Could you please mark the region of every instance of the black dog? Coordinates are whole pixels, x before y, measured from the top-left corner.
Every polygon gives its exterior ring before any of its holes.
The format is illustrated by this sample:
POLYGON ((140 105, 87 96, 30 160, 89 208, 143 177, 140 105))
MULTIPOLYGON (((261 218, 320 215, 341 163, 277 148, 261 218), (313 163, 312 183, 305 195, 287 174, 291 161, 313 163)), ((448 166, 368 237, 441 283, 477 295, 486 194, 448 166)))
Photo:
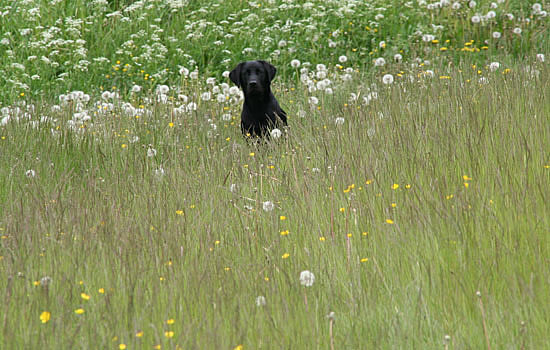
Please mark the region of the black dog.
POLYGON ((286 113, 282 110, 273 94, 272 94, 270 85, 276 73, 276 67, 265 61, 260 60, 258 61, 250 61, 239 63, 229 74, 230 79, 239 87, 241 87, 244 93, 244 100, 243 109, 241 115, 241 129, 244 136, 263 137, 270 133, 271 129, 275 128, 281 125, 286 126, 287 122, 286 113))

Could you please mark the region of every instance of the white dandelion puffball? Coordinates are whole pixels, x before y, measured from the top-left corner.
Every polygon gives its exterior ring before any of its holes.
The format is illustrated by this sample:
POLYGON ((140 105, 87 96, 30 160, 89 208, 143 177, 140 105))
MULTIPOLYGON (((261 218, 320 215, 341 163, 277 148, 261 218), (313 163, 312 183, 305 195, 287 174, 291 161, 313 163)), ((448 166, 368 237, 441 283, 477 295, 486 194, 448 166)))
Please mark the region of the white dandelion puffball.
POLYGON ((52 282, 52 278, 48 276, 45 276, 40 279, 40 285, 44 287, 47 287, 52 282))
POLYGON ((473 15, 471 19, 472 23, 476 24, 481 22, 481 17, 478 15, 473 15))
POLYGON ((277 139, 281 137, 282 133, 280 129, 276 128, 272 130, 271 130, 270 134, 272 138, 277 139))
POLYGON ((540 62, 545 62, 545 55, 541 53, 540 53, 536 55, 536 59, 540 62))
POLYGON ((501 38, 501 33, 496 31, 492 33, 492 37, 495 39, 497 39, 501 38))
POLYGON ((384 66, 386 62, 384 58, 382 57, 380 57, 376 59, 374 63, 375 66, 384 66))
POLYGON ((339 60, 340 63, 344 63, 348 60, 347 56, 343 55, 341 56, 340 56, 338 60, 339 60))
POLYGON ((491 72, 494 72, 500 68, 500 63, 498 62, 492 62, 491 64, 490 62, 489 68, 491 72))
POLYGON ((134 93, 139 93, 141 90, 141 86, 137 85, 133 85, 131 89, 131 92, 134 93))
POLYGON ((157 88, 157 93, 160 94, 167 94, 169 91, 170 90, 168 86, 166 85, 159 85, 157 88))
POLYGON ((314 96, 311 96, 309 99, 309 103, 312 105, 317 105, 319 102, 318 98, 314 96))
POLYGON ((299 60, 295 59, 293 59, 292 61, 291 59, 290 65, 291 63, 291 67, 296 68, 300 67, 301 63, 299 60))
POLYGON ((343 124, 345 120, 343 117, 337 117, 335 120, 335 125, 337 125, 338 126, 343 124))
POLYGON ((315 280, 315 277, 313 273, 307 270, 300 272, 300 281, 301 285, 308 287, 312 286, 315 280))
POLYGON ((157 152, 157 150, 151 147, 149 147, 147 151, 147 157, 152 157, 156 156, 157 152))
POLYGON ((387 74, 383 76, 382 81, 385 84, 392 84, 394 80, 394 79, 393 75, 389 74, 387 74))
POLYGON ((25 174, 26 177, 31 178, 35 177, 36 173, 33 169, 30 169, 26 171, 25 174))
POLYGON ((265 306, 266 304, 266 298, 263 296, 258 296, 257 298, 256 296, 255 302, 258 307, 265 306))
POLYGON ((274 203, 270 201, 265 201, 262 206, 263 210, 267 212, 272 211, 275 207, 274 203))
POLYGON ((398 53, 399 54, 395 54, 394 57, 394 61, 399 63, 400 62, 402 61, 402 55, 398 53))
POLYGON ((522 33, 522 29, 518 27, 517 27, 513 29, 513 33, 519 35, 522 33))

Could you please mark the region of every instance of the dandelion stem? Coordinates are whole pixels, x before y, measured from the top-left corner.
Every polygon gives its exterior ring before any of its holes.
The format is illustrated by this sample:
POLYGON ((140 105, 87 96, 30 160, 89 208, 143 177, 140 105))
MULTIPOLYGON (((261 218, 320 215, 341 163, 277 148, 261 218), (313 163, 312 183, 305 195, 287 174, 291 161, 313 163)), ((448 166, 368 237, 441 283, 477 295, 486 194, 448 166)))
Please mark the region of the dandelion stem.
POLYGON ((333 324, 334 320, 335 319, 331 318, 329 320, 329 326, 330 344, 330 349, 333 350, 334 350, 334 345, 333 328, 333 324))
POLYGON ((485 318, 485 314, 483 305, 481 297, 479 295, 479 304, 481 312, 482 318, 483 329, 486 342, 488 350, 491 350, 487 329, 485 318))

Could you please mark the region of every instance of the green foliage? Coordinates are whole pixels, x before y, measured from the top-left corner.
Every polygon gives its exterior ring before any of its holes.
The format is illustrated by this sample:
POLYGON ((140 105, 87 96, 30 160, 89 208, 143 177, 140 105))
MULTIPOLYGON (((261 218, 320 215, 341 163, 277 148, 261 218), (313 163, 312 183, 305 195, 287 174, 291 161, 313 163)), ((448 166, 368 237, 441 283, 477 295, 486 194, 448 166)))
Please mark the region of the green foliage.
MULTIPOLYGON (((361 74, 311 105, 309 91, 293 84, 277 84, 274 91, 290 115, 289 135, 262 145, 246 144, 238 127, 239 105, 200 100, 196 111, 172 114, 169 101, 165 104, 142 98, 143 107, 152 113, 124 113, 120 104, 79 124, 74 121, 74 100, 57 110, 53 122, 31 123, 51 108, 37 105, 30 119, 13 120, 1 129, 0 180, 1 280, 2 348, 119 348, 120 343, 130 348, 236 348, 329 348, 329 312, 334 312, 333 336, 335 348, 441 348, 449 334, 448 348, 485 348, 486 336, 493 348, 545 348, 550 304, 547 291, 549 246, 550 126, 549 66, 540 64, 527 69, 512 67, 511 71, 482 72, 486 81, 471 66, 427 76, 372 88, 361 74), (304 269, 314 272, 316 279, 311 287, 300 286, 299 275, 304 269), (52 315, 45 324, 39 318, 44 310, 52 315), (265 296, 266 306, 256 306, 256 297, 265 296), (268 200, 275 204, 272 212, 262 209, 268 200), (350 93, 361 96, 350 102, 350 93), (225 121, 222 112, 233 116, 225 121), (47 275, 52 281, 39 282, 47 275)), ((179 92, 192 96, 205 92, 190 84, 179 92)))
POLYGON ((147 83, 177 84, 181 67, 199 71, 202 76, 220 77, 221 72, 231 69, 238 61, 260 58, 269 60, 280 67, 281 76, 288 78, 293 72, 288 63, 293 59, 311 63, 336 64, 340 55, 346 55, 351 65, 362 70, 370 70, 374 59, 380 56, 392 61, 395 54, 401 53, 406 63, 418 59, 445 63, 466 60, 481 63, 498 53, 520 57, 538 52, 548 52, 548 17, 542 15, 547 8, 534 13, 530 3, 522 1, 505 2, 493 9, 488 1, 480 1, 472 8, 462 1, 459 9, 451 2, 441 7, 426 1, 320 1, 308 2, 280 1, 252 2, 232 1, 204 2, 178 0, 166 1, 75 1, 17 1, 0 6, 2 29, 0 33, 0 74, 7 79, 0 81, 0 99, 5 105, 13 101, 22 93, 31 98, 51 98, 68 91, 116 87, 125 90, 134 84, 142 84, 147 73, 147 83), (495 17, 485 18, 478 24, 471 23, 474 16, 487 16, 492 10, 495 17), (522 34, 513 34, 513 28, 521 28, 522 34), (492 38, 495 31, 501 33, 501 39, 492 38), (114 70, 121 62, 124 67, 114 70))

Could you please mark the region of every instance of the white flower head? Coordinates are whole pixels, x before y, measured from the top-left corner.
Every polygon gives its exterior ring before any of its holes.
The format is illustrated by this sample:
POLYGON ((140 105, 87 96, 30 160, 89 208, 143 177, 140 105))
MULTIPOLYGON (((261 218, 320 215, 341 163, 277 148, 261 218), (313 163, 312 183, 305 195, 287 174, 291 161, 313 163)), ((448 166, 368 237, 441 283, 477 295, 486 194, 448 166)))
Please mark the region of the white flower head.
POLYGON ((384 66, 386 62, 384 58, 382 57, 380 57, 376 59, 374 63, 375 66, 384 66))
POLYGON ((46 287, 52 282, 52 278, 48 276, 45 276, 40 279, 40 284, 42 287, 46 287))
POLYGON ((255 302, 258 307, 265 306, 266 304, 266 298, 263 296, 258 296, 257 298, 256 296, 255 302))
POLYGON ((347 56, 343 55, 341 56, 340 56, 338 60, 339 60, 340 63, 344 63, 348 60, 347 56))
POLYGON ((391 84, 394 82, 394 78, 393 75, 389 74, 387 74, 383 76, 382 81, 385 84, 391 84))
POLYGON ((491 72, 494 72, 500 68, 500 63, 498 62, 492 62, 491 64, 490 62, 489 68, 491 72))
POLYGON ((229 78, 230 73, 231 72, 227 70, 223 72, 222 73, 222 77, 227 78, 229 78))
POLYGON ((133 85, 131 89, 131 92, 134 93, 139 93, 141 90, 141 86, 137 85, 133 85))
POLYGON ((279 139, 281 137, 282 133, 280 129, 276 128, 272 129, 274 130, 271 130, 270 134, 273 139, 279 139))
POLYGON ((33 169, 30 169, 26 171, 25 174, 26 177, 31 178, 35 177, 36 173, 33 169))
POLYGON ((517 27, 513 29, 513 33, 519 35, 522 33, 522 29, 518 27, 517 27))
POLYGON ((536 59, 540 62, 543 63, 541 62, 545 62, 545 55, 541 53, 540 53, 536 55, 536 59))
POLYGON ((156 177, 160 179, 161 178, 165 175, 165 171, 162 167, 158 167, 160 168, 154 170, 154 173, 156 177))
POLYGON ((345 120, 343 117, 337 117, 335 120, 335 125, 337 125, 338 126, 343 124, 345 120))
POLYGON ((296 68, 300 67, 301 63, 299 60, 295 59, 292 59, 290 63, 292 68, 296 68))
POLYGON ((300 272, 300 281, 301 285, 308 287, 312 286, 315 280, 315 277, 313 273, 307 270, 300 272))
POLYGON ((184 67, 181 67, 179 70, 180 75, 184 75, 182 76, 186 77, 188 76, 190 71, 188 71, 190 70, 184 67))
POLYGON ((147 157, 152 157, 156 156, 157 152, 157 150, 151 147, 149 147, 147 151, 147 157))
POLYGON ((274 203, 271 201, 265 201, 262 206, 263 210, 267 212, 272 211, 275 207, 274 203))
POLYGON ((492 33, 492 37, 495 39, 497 39, 501 38, 501 33, 497 31, 496 31, 492 33))
POLYGON ((480 23, 481 21, 481 17, 479 15, 475 15, 471 17, 471 22, 475 24, 480 23))
POLYGON ((398 53, 394 55, 394 61, 398 63, 402 61, 402 57, 403 58, 401 54, 398 53))
POLYGON ((468 5, 470 8, 474 8, 477 4, 476 2, 472 0, 473 1, 470 1, 468 5))
POLYGON ((318 98, 314 96, 311 96, 309 99, 309 103, 312 105, 317 105, 319 102, 318 98))

